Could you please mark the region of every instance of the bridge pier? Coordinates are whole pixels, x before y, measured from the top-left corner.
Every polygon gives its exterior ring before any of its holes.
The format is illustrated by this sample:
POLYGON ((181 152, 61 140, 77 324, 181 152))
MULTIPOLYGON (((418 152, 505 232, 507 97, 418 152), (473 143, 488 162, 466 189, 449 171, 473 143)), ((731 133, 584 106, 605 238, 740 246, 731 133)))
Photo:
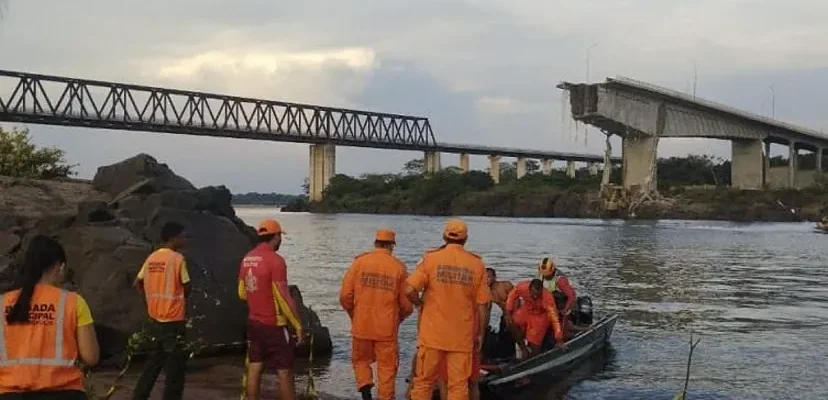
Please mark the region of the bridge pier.
POLYGON ((468 173, 469 171, 469 154, 460 154, 460 168, 463 174, 464 173, 468 173))
POLYGON ((575 162, 571 160, 567 160, 566 163, 566 173, 567 177, 574 179, 576 175, 576 173, 575 162))
POLYGON ((623 137, 622 144, 622 165, 623 185, 625 189, 630 189, 638 185, 643 192, 652 192, 657 190, 657 182, 656 178, 657 170, 656 166, 657 144, 657 138, 654 136, 629 134, 623 137))
POLYGON ((765 158, 763 154, 763 140, 759 139, 735 139, 731 141, 732 150, 731 167, 731 187, 746 190, 762 190, 765 181, 763 172, 765 165, 765 158))
POLYGON ((310 161, 309 168, 309 197, 310 201, 321 201, 323 197, 323 191, 328 185, 331 179, 335 174, 335 146, 332 144, 311 144, 309 157, 310 161))
POLYGON ((797 164, 798 153, 795 141, 791 140, 789 143, 788 173, 788 181, 789 188, 796 188, 797 180, 797 172, 798 168, 797 164))
POLYGON ((499 162, 501 157, 497 155, 488 156, 490 164, 489 172, 491 178, 495 184, 498 184, 500 179, 500 166, 499 162))
POLYGON ((518 157, 516 165, 516 173, 517 179, 521 179, 525 176, 527 172, 526 167, 526 158, 524 157, 518 157))
POLYGON ((424 166, 426 175, 433 175, 440 171, 441 167, 440 160, 440 153, 436 151, 426 151, 424 158, 424 166))
POLYGON ((546 159, 542 160, 542 173, 545 175, 551 175, 553 167, 554 160, 552 159, 546 159))

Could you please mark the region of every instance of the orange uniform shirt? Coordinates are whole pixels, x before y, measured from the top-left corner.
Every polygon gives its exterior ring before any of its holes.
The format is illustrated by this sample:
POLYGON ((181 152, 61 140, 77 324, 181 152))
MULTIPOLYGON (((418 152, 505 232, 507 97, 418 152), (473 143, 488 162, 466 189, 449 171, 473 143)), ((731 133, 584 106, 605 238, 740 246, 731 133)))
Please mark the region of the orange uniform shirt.
POLYGON ((379 248, 356 257, 342 280, 340 292, 340 304, 352 318, 352 336, 356 338, 379 341, 396 340, 399 324, 413 312, 413 307, 405 295, 405 282, 407 275, 405 265, 387 250, 379 248))
POLYGON ((466 250, 462 245, 449 244, 437 249, 427 252, 412 275, 407 280, 408 284, 417 291, 425 291, 424 300, 419 323, 418 338, 420 346, 451 352, 472 352, 478 323, 477 314, 477 306, 491 302, 491 295, 485 281, 485 265, 479 256, 466 250))
POLYGON ((549 291, 541 289, 541 297, 538 299, 533 299, 530 292, 530 281, 525 281, 520 283, 510 292, 506 305, 506 311, 511 314, 516 310, 518 298, 522 303, 519 308, 526 310, 529 314, 547 314, 553 330, 553 334, 556 339, 563 339, 562 326, 559 319, 554 297, 549 291))

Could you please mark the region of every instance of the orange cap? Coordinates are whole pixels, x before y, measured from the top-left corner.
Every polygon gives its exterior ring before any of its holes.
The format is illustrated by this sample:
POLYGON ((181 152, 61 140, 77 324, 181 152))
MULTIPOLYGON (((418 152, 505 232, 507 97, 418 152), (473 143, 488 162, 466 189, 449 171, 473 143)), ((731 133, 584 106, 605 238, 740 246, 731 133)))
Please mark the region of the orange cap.
POLYGON ((279 222, 274 219, 266 219, 261 221, 257 231, 259 236, 274 234, 282 234, 284 233, 279 222))
POLYGON ((445 238, 460 240, 466 239, 468 234, 467 224, 462 220, 458 218, 454 218, 447 221, 445 225, 443 234, 445 238))
POLYGON ((380 229, 376 231, 375 240, 380 241, 387 242, 396 243, 395 238, 395 231, 388 229, 380 229))

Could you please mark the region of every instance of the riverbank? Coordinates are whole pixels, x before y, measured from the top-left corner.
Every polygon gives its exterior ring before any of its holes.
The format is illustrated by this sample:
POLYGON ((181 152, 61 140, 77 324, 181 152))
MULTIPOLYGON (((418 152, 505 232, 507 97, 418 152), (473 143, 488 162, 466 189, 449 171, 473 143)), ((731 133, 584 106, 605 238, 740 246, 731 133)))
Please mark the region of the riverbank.
POLYGON ((621 218, 650 220, 667 219, 785 222, 816 221, 828 210, 828 190, 823 189, 755 191, 739 190, 727 187, 693 186, 689 187, 675 186, 662 190, 658 196, 644 201, 632 208, 614 211, 605 209, 599 190, 598 177, 580 177, 572 180, 564 176, 531 175, 522 179, 495 186, 485 173, 474 171, 464 175, 448 172, 429 178, 418 176, 369 176, 358 179, 341 175, 334 177, 321 202, 294 204, 282 211, 308 211, 321 213, 403 214, 424 215, 453 215, 517 217, 572 218, 621 218))
MULTIPOLYGON (((241 258, 257 243, 255 229, 237 217, 231 202, 232 194, 223 186, 196 187, 185 178, 175 174, 168 166, 145 154, 140 154, 115 164, 100 167, 91 182, 68 179, 53 180, 0 177, 0 292, 15 286, 27 242, 37 234, 57 237, 67 253, 67 271, 61 286, 82 294, 92 309, 101 350, 102 367, 119 366, 125 358, 127 340, 135 333, 140 331, 146 319, 145 299, 131 286, 138 270, 148 255, 160 245, 160 229, 170 220, 184 225, 190 239, 182 252, 187 259, 193 294, 188 299, 188 336, 200 356, 239 351, 244 339, 246 305, 238 300, 235 288, 241 258)), ((329 333, 313 310, 305 306, 299 288, 290 286, 306 331, 315 335, 314 351, 317 356, 329 355, 332 349, 329 333)), ((297 356, 306 357, 310 349, 305 345, 297 348, 297 356)))

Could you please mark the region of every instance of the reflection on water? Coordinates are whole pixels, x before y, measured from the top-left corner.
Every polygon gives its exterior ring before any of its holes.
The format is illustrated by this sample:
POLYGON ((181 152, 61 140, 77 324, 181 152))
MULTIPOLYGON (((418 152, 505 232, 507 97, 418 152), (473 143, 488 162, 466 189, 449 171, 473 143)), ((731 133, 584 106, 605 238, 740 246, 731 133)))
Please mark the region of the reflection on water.
MULTIPOLYGON (((592 296, 597 312, 620 314, 611 340, 612 350, 545 389, 526 398, 571 399, 669 399, 683 384, 690 330, 703 333, 702 341, 695 353, 690 386, 692 399, 828 399, 828 383, 822 383, 828 372, 828 275, 826 271, 825 235, 813 234, 809 224, 747 224, 678 221, 625 223, 620 221, 512 219, 469 217, 470 249, 481 254, 488 265, 497 269, 500 278, 515 281, 529 278, 542 255, 552 254, 580 293, 592 296)), ((317 389, 348 398, 356 395, 349 358, 349 320, 339 307, 337 293, 341 277, 355 255, 370 248, 374 231, 379 225, 397 229, 397 254, 411 269, 426 248, 439 246, 443 218, 410 216, 278 214, 288 234, 281 253, 287 258, 290 282, 301 285, 306 302, 316 310, 333 335, 335 352, 328 366, 317 370, 317 389)), ((402 395, 415 341, 414 318, 408 319, 401 328, 402 353, 398 391, 402 395)), ((240 209, 239 216, 252 225, 274 212, 263 209, 240 209)))

